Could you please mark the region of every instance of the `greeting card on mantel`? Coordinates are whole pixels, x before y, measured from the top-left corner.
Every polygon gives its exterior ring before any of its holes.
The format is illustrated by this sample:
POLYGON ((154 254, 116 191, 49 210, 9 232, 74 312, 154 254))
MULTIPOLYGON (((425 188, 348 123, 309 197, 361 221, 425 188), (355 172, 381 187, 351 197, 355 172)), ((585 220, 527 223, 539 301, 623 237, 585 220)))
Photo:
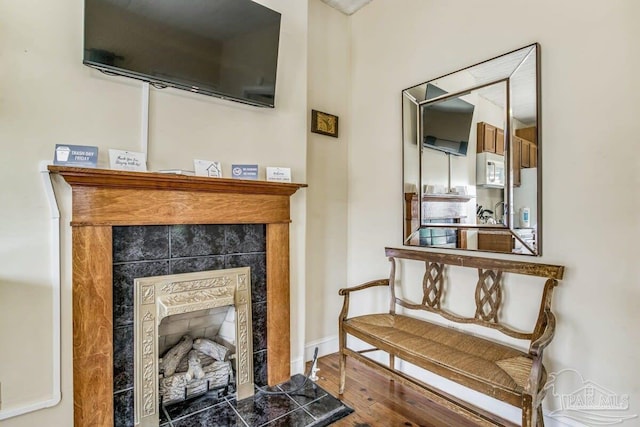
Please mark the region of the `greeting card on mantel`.
POLYGON ((214 161, 203 160, 195 159, 194 162, 195 175, 198 176, 211 177, 222 178, 222 170, 220 162, 214 161))
POLYGON ((258 180, 258 164, 233 164, 232 167, 232 178, 238 179, 251 180, 258 180))
POLYGON ((92 146, 73 145, 61 144, 56 144, 54 158, 54 165, 91 167, 94 168, 97 166, 98 154, 98 147, 92 146))
POLYGON ((144 153, 112 149, 109 149, 110 168, 115 170, 138 171, 147 171, 146 162, 144 153))
POLYGON ((273 167, 266 167, 266 177, 267 181, 282 182, 291 183, 291 168, 273 167))

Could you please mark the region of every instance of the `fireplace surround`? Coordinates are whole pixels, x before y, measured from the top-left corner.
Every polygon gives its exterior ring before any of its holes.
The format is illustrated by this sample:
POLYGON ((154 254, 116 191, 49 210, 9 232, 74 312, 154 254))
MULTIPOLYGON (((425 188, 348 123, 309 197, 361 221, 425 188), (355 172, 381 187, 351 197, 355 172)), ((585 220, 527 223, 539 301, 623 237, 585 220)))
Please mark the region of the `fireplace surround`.
POLYGON ((113 426, 113 260, 113 226, 140 225, 211 224, 266 224, 267 336, 268 384, 273 386, 290 378, 289 232, 290 214, 290 197, 305 184, 296 184, 197 177, 167 174, 50 166, 51 173, 62 177, 72 188, 73 371, 74 379, 74 426, 113 426))

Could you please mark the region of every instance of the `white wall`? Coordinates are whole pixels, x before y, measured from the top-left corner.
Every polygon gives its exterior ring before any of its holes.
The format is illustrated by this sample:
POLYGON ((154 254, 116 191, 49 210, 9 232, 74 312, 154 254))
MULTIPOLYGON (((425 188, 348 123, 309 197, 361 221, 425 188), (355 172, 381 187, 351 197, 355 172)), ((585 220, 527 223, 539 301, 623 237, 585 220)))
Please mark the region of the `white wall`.
POLYGON ((314 347, 318 346, 320 355, 337 351, 337 320, 342 298, 338 294, 338 289, 346 286, 347 186, 347 155, 349 144, 350 123, 348 111, 349 77, 348 17, 318 0, 310 0, 309 5, 308 115, 314 109, 339 116, 339 137, 335 138, 314 133, 308 133, 307 174, 309 187, 307 191, 307 247, 306 334, 307 358, 311 357, 314 347))
MULTIPOLYGON (((2 410, 10 410, 48 397, 51 389, 51 311, 52 289, 49 252, 49 210, 37 170, 39 160, 52 159, 54 144, 62 143, 100 146, 102 167, 107 165, 107 148, 115 148, 139 151, 141 83, 129 79, 106 76, 82 65, 83 2, 79 0, 60 2, 26 0, 21 2, 0 1, 0 231, 0 381, 2 385, 2 410)), ((279 0, 260 0, 265 5, 283 13, 275 109, 262 109, 175 90, 151 90, 149 169, 176 168, 191 169, 193 158, 221 160, 227 177, 232 161, 291 167, 294 181, 306 182, 307 66, 307 2, 279 0)), ((63 182, 56 187, 62 201, 63 246, 62 323, 62 403, 56 407, 1 422, 8 427, 44 425, 72 426, 72 374, 70 220, 70 192, 63 182)), ((291 253, 292 359, 300 358, 304 337, 304 306, 306 194, 302 189, 292 197, 291 253)))
MULTIPOLYGON (((401 245, 402 232, 401 167, 401 89, 535 42, 541 44, 543 201, 543 257, 525 260, 566 265, 566 276, 556 292, 554 307, 558 315, 557 335, 545 355, 549 371, 572 367, 590 380, 620 394, 629 394, 630 412, 640 414, 640 337, 637 332, 640 314, 636 307, 640 292, 635 252, 640 233, 639 207, 640 161, 636 146, 640 129, 639 76, 640 2, 633 0, 615 0, 594 2, 541 0, 537 2, 494 0, 481 1, 375 0, 351 17, 352 53, 351 126, 349 160, 348 276, 350 285, 389 274, 383 251, 384 245, 401 245)), ((382 291, 360 306, 360 311, 385 308, 386 295, 382 291)), ((501 258, 523 259, 506 255, 501 258)))

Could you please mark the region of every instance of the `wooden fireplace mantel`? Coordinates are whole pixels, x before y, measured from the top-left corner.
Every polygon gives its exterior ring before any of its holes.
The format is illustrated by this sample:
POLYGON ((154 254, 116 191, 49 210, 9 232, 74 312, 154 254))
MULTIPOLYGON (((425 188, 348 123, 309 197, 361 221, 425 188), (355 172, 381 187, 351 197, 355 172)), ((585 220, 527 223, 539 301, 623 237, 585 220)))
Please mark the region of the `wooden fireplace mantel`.
POLYGON ((290 196, 307 184, 297 184, 201 177, 147 172, 134 172, 59 166, 49 166, 50 172, 61 176, 71 186, 72 192, 73 365, 74 379, 74 426, 113 426, 113 373, 112 226, 129 225, 216 224, 266 224, 267 301, 267 356, 269 385, 274 385, 290 378, 289 232, 290 214, 290 196))
POLYGON ((61 175, 71 185, 73 193, 73 212, 72 225, 116 225, 246 223, 290 223, 289 197, 307 184, 300 184, 201 177, 162 173, 121 171, 72 167, 49 166, 50 172, 61 175))

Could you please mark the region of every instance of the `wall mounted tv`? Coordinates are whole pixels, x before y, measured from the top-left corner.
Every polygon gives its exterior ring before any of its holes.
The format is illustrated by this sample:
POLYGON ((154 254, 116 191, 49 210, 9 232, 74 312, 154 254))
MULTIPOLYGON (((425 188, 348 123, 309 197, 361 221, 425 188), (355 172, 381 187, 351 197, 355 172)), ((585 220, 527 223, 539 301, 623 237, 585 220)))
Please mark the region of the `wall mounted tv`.
POLYGON ((149 82, 156 87, 168 86, 258 106, 274 107, 281 14, 250 0, 85 0, 84 45, 84 64, 104 71, 149 82))
MULTIPOLYGON (((423 146, 429 148, 450 154, 460 156, 466 156, 474 110, 474 105, 461 99, 460 96, 464 96, 464 94, 425 104, 421 106, 421 126, 423 138, 423 146)), ((447 93, 441 90, 442 94, 447 93)))

